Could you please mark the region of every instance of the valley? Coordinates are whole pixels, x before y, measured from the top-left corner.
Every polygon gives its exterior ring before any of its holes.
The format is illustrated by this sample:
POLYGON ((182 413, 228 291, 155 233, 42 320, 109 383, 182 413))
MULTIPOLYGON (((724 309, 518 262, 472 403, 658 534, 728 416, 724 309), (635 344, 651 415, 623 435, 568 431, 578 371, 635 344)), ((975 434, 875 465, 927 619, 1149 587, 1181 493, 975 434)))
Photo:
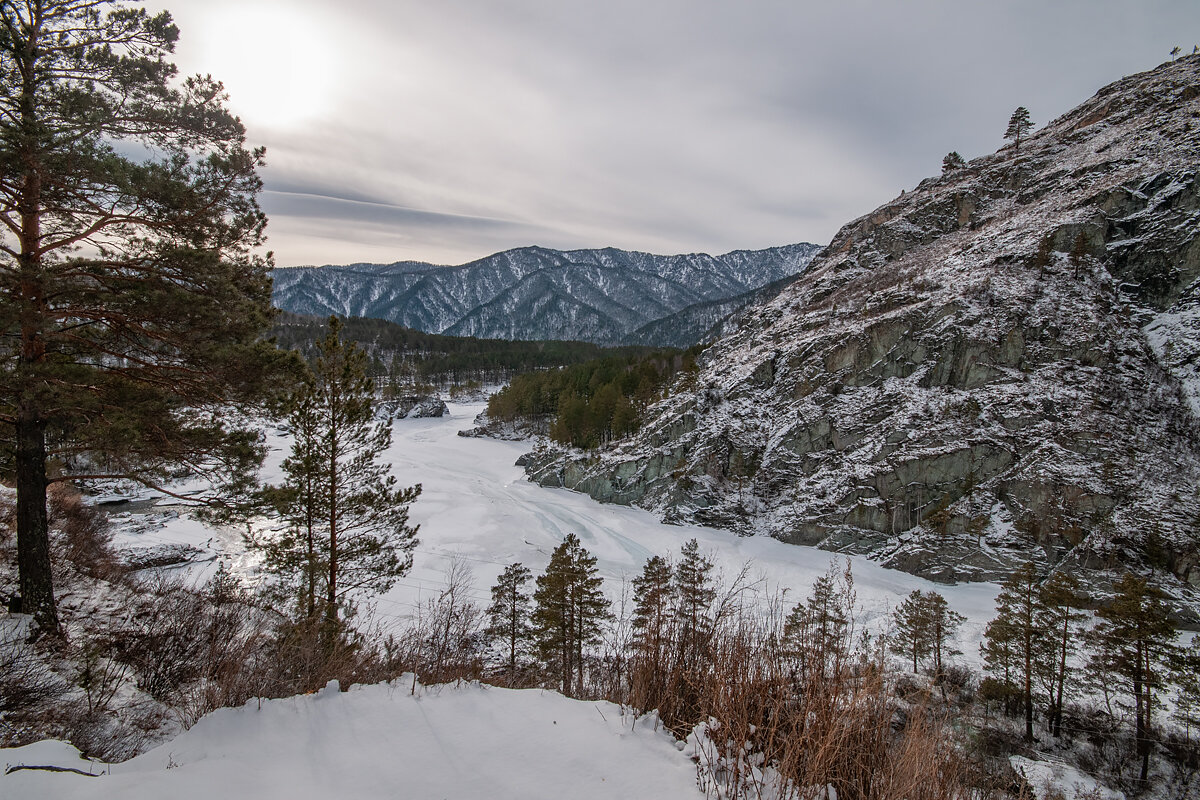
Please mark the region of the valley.
MULTIPOLYGON (((422 483, 422 496, 412 507, 411 519, 421 525, 412 570, 389 592, 376 598, 378 619, 397 623, 413 618, 419 605, 444 590, 449 562, 457 557, 473 570, 475 583, 469 595, 474 602, 487 603, 487 591, 505 565, 521 562, 536 573, 544 570, 551 552, 567 533, 575 533, 597 558, 607 595, 616 602, 651 555, 677 554, 681 545, 693 537, 714 558, 726 580, 732 580, 745 565, 764 605, 772 593, 787 589, 790 597, 805 597, 816 578, 842 563, 841 556, 816 548, 792 545, 764 536, 745 537, 706 527, 664 524, 646 510, 596 502, 587 495, 563 489, 547 489, 527 480, 515 461, 530 449, 532 443, 457 436, 486 405, 449 403, 450 415, 433 419, 398 420, 393 427, 394 442, 386 457, 401 484, 422 483)), ((184 568, 194 584, 208 579, 222 561, 253 584, 257 579, 254 561, 246 555, 239 530, 200 525, 167 499, 157 510, 115 515, 119 547, 177 545, 197 548, 184 568)), ((992 615, 997 586, 985 583, 942 586, 883 566, 857 555, 851 561, 864 620, 879 632, 886 624, 887 615, 900 599, 914 589, 934 589, 946 595, 955 609, 968 616, 959 645, 969 660, 976 661, 984 623, 992 615)), ((262 478, 276 481, 282 442, 276 438, 262 478)))

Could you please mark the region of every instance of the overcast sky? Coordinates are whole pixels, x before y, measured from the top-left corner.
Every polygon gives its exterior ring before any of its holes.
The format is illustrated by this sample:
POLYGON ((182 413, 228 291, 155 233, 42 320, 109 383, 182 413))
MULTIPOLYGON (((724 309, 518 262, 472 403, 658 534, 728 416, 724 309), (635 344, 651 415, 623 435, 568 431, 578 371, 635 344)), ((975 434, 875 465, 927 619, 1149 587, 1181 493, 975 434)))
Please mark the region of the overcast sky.
POLYGON ((671 253, 757 248, 803 241, 826 243, 839 227, 939 171, 943 155, 955 149, 968 159, 997 149, 1011 110, 1025 104, 1038 127, 1087 98, 1104 84, 1164 62, 1175 44, 1190 53, 1200 33, 1198 0, 993 0, 989 2, 732 0, 166 0, 182 32, 176 60, 184 72, 208 72, 224 81, 254 143, 269 149, 262 204, 270 217, 269 244, 280 266, 410 259, 457 264, 514 246, 615 247, 671 253))

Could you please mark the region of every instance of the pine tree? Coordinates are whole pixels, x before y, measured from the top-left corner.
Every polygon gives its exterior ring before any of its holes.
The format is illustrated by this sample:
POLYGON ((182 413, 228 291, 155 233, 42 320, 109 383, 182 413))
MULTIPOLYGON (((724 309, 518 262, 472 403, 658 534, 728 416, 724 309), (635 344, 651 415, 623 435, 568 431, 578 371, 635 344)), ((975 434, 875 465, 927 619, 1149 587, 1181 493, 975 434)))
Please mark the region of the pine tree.
POLYGON ((920 590, 913 590, 897 607, 892 616, 892 631, 889 639, 892 650, 899 655, 911 657, 912 670, 915 674, 919 668, 919 663, 928 651, 930 625, 927 606, 923 594, 920 590))
POLYGON ((944 597, 939 592, 914 590, 902 601, 893 614, 893 630, 891 636, 891 645, 894 652, 911 657, 914 672, 918 671, 919 661, 928 656, 932 657, 935 678, 942 677, 945 658, 951 653, 948 643, 966 617, 950 609, 944 597))
POLYGON ((1196 730, 1200 729, 1200 634, 1194 635, 1189 646, 1180 650, 1172 661, 1172 678, 1178 689, 1178 695, 1175 707, 1175 718, 1184 728, 1186 742, 1191 742, 1196 730))
POLYGON ((848 562, 845 570, 840 572, 833 567, 825 574, 817 578, 807 600, 794 606, 784 622, 783 639, 786 651, 799 661, 802 683, 812 674, 823 678, 836 673, 848 654, 854 601, 853 579, 848 562))
POLYGON ((262 552, 265 570, 278 578, 277 592, 286 603, 295 601, 300 618, 315 620, 322 592, 324 567, 321 544, 323 520, 328 516, 321 484, 323 461, 320 449, 322 430, 315 386, 311 374, 286 405, 288 427, 292 438, 292 450, 281 466, 285 479, 284 485, 265 489, 264 498, 285 525, 276 536, 265 539, 250 538, 247 545, 262 552))
POLYGON ((635 676, 637 684, 645 696, 635 698, 636 707, 647 709, 659 707, 671 647, 676 596, 672 580, 673 571, 669 562, 661 556, 653 556, 646 561, 641 574, 632 580, 634 609, 632 620, 635 676))
POLYGON ((48 484, 85 477, 118 476, 156 486, 178 474, 182 465, 215 481, 237 483, 252 475, 263 457, 261 442, 230 406, 252 401, 278 380, 279 353, 260 336, 271 319, 269 261, 251 253, 262 241, 266 220, 256 202, 263 151, 244 149, 244 126, 223 107, 223 87, 209 76, 179 81, 169 60, 179 33, 166 12, 154 16, 100 0, 29 0, 0 3, 0 343, 0 421, 3 425, 3 468, 16 478, 19 582, 23 606, 46 632, 58 631, 48 542, 46 495, 48 484), (50 460, 66 468, 53 475, 46 470, 50 460))
POLYGON ((1045 275, 1046 269, 1051 263, 1053 258, 1053 234, 1047 234, 1040 239, 1037 252, 1036 250, 1033 264, 1038 268, 1040 278, 1045 275))
POLYGON ((486 633, 495 641, 501 642, 507 651, 506 668, 509 685, 513 685, 517 674, 518 660, 523 654, 532 634, 529 621, 531 597, 524 592, 523 588, 532 577, 531 573, 522 563, 507 566, 491 589, 492 602, 487 611, 489 623, 486 633))
POLYGON ((1100 621, 1093 633, 1092 665, 1094 669, 1115 674, 1128 682, 1125 687, 1134 702, 1136 751, 1141 760, 1140 781, 1144 783, 1148 776, 1151 743, 1150 738, 1155 697, 1164 687, 1164 671, 1174 653, 1175 626, 1170 620, 1162 591, 1149 585, 1144 579, 1127 572, 1114 586, 1116 596, 1097 611, 1100 621))
POLYGON ((930 625, 930 642, 934 657, 935 677, 940 680, 944 673, 944 664, 947 656, 958 653, 950 644, 962 623, 966 620, 964 616, 950 609, 946 600, 940 593, 931 591, 925 593, 930 625))
POLYGON ((287 524, 282 537, 257 544, 266 551, 266 567, 285 580, 301 575, 301 605, 311 617, 319 605, 324 618, 336 624, 355 592, 385 592, 410 568, 417 529, 408 525, 408 506, 419 496, 421 485, 400 488, 381 457, 391 443, 391 417, 379 417, 373 381, 365 375, 365 354, 351 342, 341 340, 341 321, 331 316, 327 336, 318 346, 318 358, 312 375, 292 399, 293 450, 285 465, 285 484, 271 488, 287 524))
POLYGON ((985 652, 997 654, 1009 651, 1015 657, 1003 663, 1006 687, 1015 689, 1019 693, 1025 720, 1025 737, 1028 742, 1033 740, 1034 683, 1036 654, 1041 645, 1043 632, 1036 624, 1039 601, 1039 586, 1036 568, 1032 562, 1027 562, 1004 582, 997 598, 997 615, 985 632, 985 652), (1016 678, 1014 687, 1011 678, 1016 678))
POLYGON ((700 553, 698 541, 693 538, 683 545, 674 574, 674 587, 677 599, 677 620, 681 663, 686 668, 695 667, 701 662, 711 628, 710 612, 716 593, 712 578, 713 562, 700 553))
POLYGON ((1002 702, 1005 714, 1009 716, 1015 715, 1021 693, 1018 680, 1018 647, 1020 632, 1014 623, 1015 615, 1007 597, 1000 595, 997 599, 997 614, 985 627, 984 638, 980 647, 984 662, 984 670, 989 675, 980 683, 980 692, 984 697, 1002 702))
POLYGON ((961 169, 967 165, 962 156, 956 151, 952 151, 944 157, 942 165, 943 174, 948 174, 961 169))
POLYGON ((1074 649, 1073 645, 1080 626, 1089 616, 1081 611, 1084 601, 1078 580, 1068 573, 1059 571, 1053 573, 1039 588, 1037 612, 1034 625, 1042 634, 1037 654, 1036 669, 1044 685, 1048 701, 1048 721, 1051 733, 1055 736, 1061 736, 1062 722, 1065 698, 1071 678, 1069 656, 1074 649))
POLYGON ((1014 140, 1014 150, 1019 150, 1019 145, 1022 137, 1028 133, 1033 127, 1028 109, 1022 106, 1017 108, 1011 116, 1005 133, 1004 138, 1014 140))
POLYGON ((596 558, 583 548, 576 535, 570 532, 552 554, 546 571, 537 578, 534 596, 535 607, 532 619, 539 653, 545 666, 557 675, 564 695, 571 696, 582 695, 584 687, 584 647, 600 640, 603 624, 612 617, 607 600, 601 590, 602 580, 597 574, 596 558))

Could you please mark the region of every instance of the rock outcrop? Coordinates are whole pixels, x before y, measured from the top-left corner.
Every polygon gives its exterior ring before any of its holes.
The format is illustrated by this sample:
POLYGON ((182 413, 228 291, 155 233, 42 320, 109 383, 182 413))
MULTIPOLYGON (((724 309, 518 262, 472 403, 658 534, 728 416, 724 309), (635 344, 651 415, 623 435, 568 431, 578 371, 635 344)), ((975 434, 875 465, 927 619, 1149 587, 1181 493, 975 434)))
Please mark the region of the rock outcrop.
POLYGON ((1200 585, 1200 440, 1196 416, 1200 391, 1200 57, 1189 57, 1113 84, 1032 136, 933 179, 845 226, 803 275, 774 299, 745 313, 738 330, 705 351, 702 369, 651 409, 640 434, 597 455, 543 447, 527 460, 527 473, 541 484, 572 487, 602 500, 653 508, 669 520, 689 521, 870 556, 898 568, 943 581, 997 579, 1025 561, 1086 571, 1130 567, 1172 575, 1181 598, 1200 585))
POLYGON ((389 409, 393 414, 395 418, 414 418, 441 417, 448 413, 448 408, 445 402, 437 397, 426 395, 408 395, 394 398, 388 402, 389 409))

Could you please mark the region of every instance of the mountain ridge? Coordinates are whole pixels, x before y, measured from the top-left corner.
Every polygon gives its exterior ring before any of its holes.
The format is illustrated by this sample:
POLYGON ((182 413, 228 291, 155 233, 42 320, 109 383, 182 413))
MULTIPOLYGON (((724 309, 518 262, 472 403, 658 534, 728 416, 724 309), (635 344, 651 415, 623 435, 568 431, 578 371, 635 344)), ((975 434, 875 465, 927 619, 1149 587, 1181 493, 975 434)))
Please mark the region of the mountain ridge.
POLYGON ((716 257, 701 253, 666 256, 609 248, 563 251, 534 246, 506 250, 462 265, 448 267, 409 261, 380 264, 284 268, 273 270, 275 305, 295 313, 381 318, 426 332, 508 339, 573 339, 616 345, 637 329, 696 304, 729 300, 803 271, 821 247, 807 242, 754 251, 736 250, 716 257))

